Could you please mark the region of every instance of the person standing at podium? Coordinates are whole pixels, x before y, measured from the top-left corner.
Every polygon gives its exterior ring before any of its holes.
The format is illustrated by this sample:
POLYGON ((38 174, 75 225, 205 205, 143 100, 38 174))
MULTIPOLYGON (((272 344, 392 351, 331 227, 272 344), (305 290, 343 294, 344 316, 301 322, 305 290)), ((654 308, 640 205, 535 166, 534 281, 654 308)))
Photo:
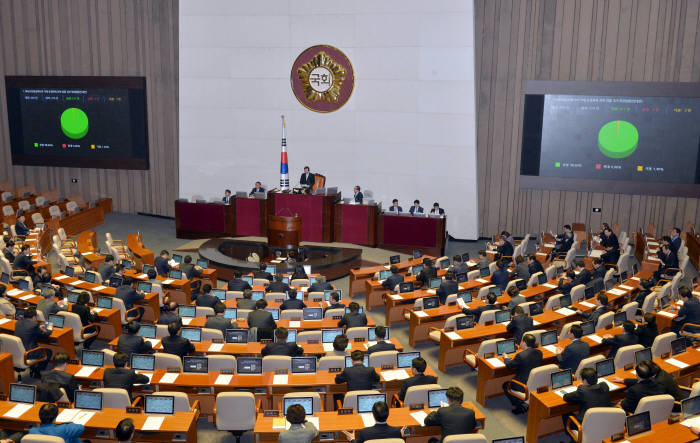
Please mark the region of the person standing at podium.
POLYGON ((261 182, 260 181, 256 181, 255 183, 255 187, 253 188, 249 194, 249 196, 253 196, 256 193, 263 193, 266 191, 265 190, 262 186, 261 182))
POLYGON ((299 182, 302 188, 309 189, 313 188, 313 186, 315 183, 315 178, 314 174, 310 173, 310 168, 307 166, 304 167, 304 172, 301 176, 299 182))
POLYGON ((231 196, 231 192, 228 188, 227 190, 226 188, 224 198, 223 196, 222 201, 226 204, 230 204, 231 196))
POLYGON ((354 202, 358 204, 362 204, 363 202, 363 194, 360 189, 360 186, 358 185, 357 184, 354 188, 354 202))

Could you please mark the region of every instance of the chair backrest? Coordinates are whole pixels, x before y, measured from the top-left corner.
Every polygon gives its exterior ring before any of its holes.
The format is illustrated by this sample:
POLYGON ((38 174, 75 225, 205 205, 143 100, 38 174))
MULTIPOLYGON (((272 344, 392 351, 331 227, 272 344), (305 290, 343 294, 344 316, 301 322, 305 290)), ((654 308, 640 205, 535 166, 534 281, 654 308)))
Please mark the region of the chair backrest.
POLYGON ((369 355, 369 365, 376 368, 381 368, 382 365, 386 364, 390 364, 395 367, 397 363, 397 357, 398 351, 393 351, 384 351, 374 352, 369 355))
POLYGON ((263 372, 273 372, 278 369, 285 369, 291 372, 291 357, 288 356, 271 355, 263 357, 262 366, 263 372))
POLYGON ((489 264, 489 270, 490 274, 493 274, 497 269, 497 262, 492 262, 490 263, 489 264))
POLYGON ((103 408, 124 409, 132 404, 128 393, 125 389, 121 388, 97 388, 92 391, 97 392, 101 392, 103 400, 102 403, 103 408))
POLYGON ((94 275, 94 283, 99 284, 97 283, 102 283, 102 278, 100 274, 100 273, 93 271, 86 271, 87 274, 88 272, 93 275, 94 275))
POLYGON ((559 371, 559 367, 553 363, 548 365, 541 366, 532 369, 528 378, 527 385, 529 391, 534 392, 540 387, 549 385, 550 381, 550 375, 551 373, 559 371))
POLYGON ((445 322, 444 329, 452 328, 456 328, 456 320, 457 318, 465 316, 465 314, 457 314, 451 316, 447 318, 445 322))
POLYGON ((522 280, 523 279, 513 279, 509 281, 506 287, 506 291, 511 287, 516 286, 518 282, 522 280))
POLYGON ((488 285, 480 288, 477 294, 477 299, 482 299, 486 298, 486 297, 490 291, 491 286, 492 287, 495 287, 495 285, 488 285))
POLYGON ((65 443, 65 440, 63 438, 54 436, 37 434, 28 434, 21 437, 20 443, 65 443))
POLYGON ((82 342, 84 341, 81 335, 82 323, 79 315, 75 313, 66 311, 60 311, 56 314, 64 318, 64 328, 71 328, 73 332, 73 338, 76 343, 82 342))
POLYGON ((689 396, 687 397, 690 398, 700 395, 700 382, 695 382, 691 387, 691 391, 689 396))
POLYGON ((357 410, 357 395, 375 394, 379 394, 382 392, 375 390, 359 390, 355 391, 348 391, 345 395, 343 402, 343 408, 351 408, 357 410))
POLYGON ((195 316, 199 317, 214 316, 215 312, 213 308, 205 306, 196 306, 195 316))
POLYGON ((597 321, 597 323, 595 327, 596 330, 603 329, 614 322, 614 312, 607 312, 601 315, 600 315, 597 321))
POLYGON ((635 362, 635 352, 644 349, 643 345, 636 344, 622 347, 618 349, 614 359, 614 364, 616 369, 622 369, 625 365, 634 364, 635 362))
POLYGON ((49 214, 52 218, 56 217, 57 218, 61 217, 61 211, 58 205, 53 205, 49 207, 49 214))
POLYGON ((310 282, 309 279, 294 279, 290 281, 291 286, 306 287, 310 286, 310 282))
POLYGON ((311 330, 307 331, 302 331, 298 332, 296 341, 299 343, 305 343, 311 340, 317 340, 320 342, 322 339, 322 334, 321 330, 311 330))
POLYGON ((216 426, 218 430, 234 431, 251 430, 254 428, 256 419, 256 407, 254 394, 250 392, 222 392, 217 394, 216 399, 216 426))
POLYGON ((482 357, 488 353, 493 353, 494 355, 497 351, 497 343, 506 339, 502 338, 496 338, 494 339, 489 339, 481 341, 481 342, 477 351, 477 356, 482 357))
POLYGON ((585 358, 581 360, 575 373, 576 378, 579 379, 581 378, 581 371, 586 368, 591 368, 595 369, 595 366, 597 362, 605 360, 605 356, 600 354, 585 358))
POLYGON ((541 343, 541 335, 545 332, 547 332, 548 331, 544 329, 541 329, 537 330, 533 330, 526 332, 529 334, 533 335, 535 339, 537 344, 540 345, 541 343))
POLYGON ((626 304, 621 308, 621 312, 625 312, 626 314, 626 319, 632 321, 636 320, 635 319, 636 312, 638 308, 638 303, 636 302, 631 302, 626 304))
POLYGON ((114 366, 113 359, 116 354, 116 352, 112 350, 104 348, 102 351, 104 355, 104 362, 103 362, 105 366, 114 366))
POLYGON ((156 325, 156 336, 157 338, 161 338, 169 336, 169 332, 167 328, 167 325, 162 325, 158 324, 160 325, 156 325))
POLYGON ((187 393, 174 391, 159 391, 157 392, 153 392, 152 395, 169 396, 174 396, 174 412, 190 412, 190 402, 187 393))
POLYGON ((226 300, 237 299, 243 298, 243 292, 241 291, 226 291, 226 300))
POLYGON ((307 297, 310 302, 319 302, 323 301, 324 297, 324 293, 322 292, 310 292, 307 297))
POLYGON ((368 338, 368 327, 351 327, 346 330, 345 334, 350 342, 357 338, 364 338, 366 341, 368 338))
POLYGON ((202 328, 201 333, 201 340, 204 341, 211 341, 214 339, 219 339, 223 340, 223 335, 222 331, 218 329, 208 328, 202 328))
POLYGON ((182 371, 182 361, 179 356, 172 354, 162 352, 158 352, 154 354, 155 356, 155 360, 154 365, 155 369, 166 369, 170 367, 177 367, 182 371))
POLYGON ((563 296, 563 294, 555 294, 557 295, 550 296, 545 304, 544 309, 545 311, 548 310, 556 309, 560 307, 560 300, 563 296))
POLYGON ((480 271, 478 270, 473 270, 475 271, 470 271, 467 273, 467 277, 469 281, 474 280, 477 278, 480 278, 480 271))
POLYGON ((301 309, 287 309, 280 312, 280 319, 301 320, 303 316, 303 310, 301 309))
POLYGON ((25 348, 20 338, 13 335, 5 334, 0 334, 0 342, 2 351, 12 354, 13 360, 13 367, 23 369, 27 367, 24 361, 25 348))
POLYGON ((208 355, 208 371, 220 371, 223 369, 231 369, 235 370, 237 366, 237 361, 235 356, 231 355, 208 355))
POLYGON ((318 361, 318 370, 327 370, 330 368, 345 368, 345 356, 323 356, 318 361))
POLYGON ((552 265, 553 266, 550 266, 545 269, 545 273, 547 277, 547 280, 551 280, 554 276, 556 272, 556 267, 552 265))
POLYGON ((46 202, 46 198, 43 196, 39 196, 35 198, 35 203, 37 207, 43 206, 46 202))
POLYGON ((325 311, 324 318, 331 318, 339 316, 342 317, 345 313, 345 309, 343 308, 338 308, 334 309, 329 309, 325 311))
POLYGON ((76 212, 78 209, 78 205, 77 203, 73 201, 69 201, 66 205, 66 209, 68 213, 76 212))
POLYGON ((672 332, 668 332, 661 334, 657 335, 654 340, 651 347, 652 354, 652 358, 656 358, 661 357, 662 354, 669 353, 671 352, 671 342, 676 338, 676 334, 672 332))
POLYGON ((635 411, 635 415, 646 411, 650 412, 651 425, 668 420, 674 405, 674 398, 668 394, 663 394, 661 395, 656 395, 643 397, 639 402, 635 411))
POLYGON ((615 270, 616 269, 612 268, 605 273, 603 280, 604 285, 605 289, 610 289, 615 283, 616 282, 615 277, 615 270))
POLYGON ((654 306, 655 302, 657 299, 657 292, 652 292, 645 297, 641 308, 644 313, 652 312, 654 310, 654 306))
POLYGON ((532 287, 540 285, 539 284, 539 275, 542 275, 542 272, 537 272, 533 274, 532 274, 529 279, 527 285, 528 287, 532 287))
POLYGON ((583 300, 585 295, 585 286, 584 284, 580 284, 573 287, 572 287, 570 292, 572 303, 574 303, 583 300))
POLYGON ((274 292, 269 292, 264 295, 264 298, 267 303, 275 302, 278 300, 283 300, 285 299, 285 295, 284 293, 274 292))
POLYGON ((18 202, 18 208, 23 211, 29 211, 30 209, 30 205, 28 201, 24 200, 18 202))
POLYGON ((32 214, 31 219, 32 217, 32 222, 36 225, 42 225, 44 224, 44 220, 41 214, 42 213, 36 212, 32 214))
POLYGON ((264 278, 254 278, 253 281, 253 285, 263 285, 267 286, 270 282, 268 279, 264 278))
POLYGON ((4 192, 2 192, 1 197, 3 202, 7 202, 13 200, 13 196, 12 192, 6 191, 4 192))
POLYGON ((484 435, 480 434, 457 434, 453 435, 447 436, 442 440, 445 443, 487 443, 488 441, 484 435))
MULTIPOLYGON (((320 394, 316 392, 306 391, 295 391, 288 393, 284 394, 283 398, 294 397, 312 397, 313 401, 313 409, 314 413, 321 411, 321 399, 320 394)), ((287 413, 284 410, 283 413, 287 413)))
POLYGON ((9 205, 6 205, 2 207, 3 216, 13 216, 14 214, 14 209, 13 207, 9 205))
POLYGON ((482 312, 479 318, 478 324, 484 324, 487 322, 491 321, 495 321, 495 316, 496 310, 488 310, 482 312))
POLYGON ((602 408, 589 408, 584 416, 581 430, 582 436, 581 443, 598 443, 614 434, 618 434, 624 432, 626 421, 626 415, 623 409, 611 407, 606 407, 602 408))
POLYGON ((426 385, 418 385, 409 387, 407 391, 406 391, 404 403, 407 406, 412 404, 421 403, 427 408, 429 403, 428 395, 428 391, 443 388, 438 384, 428 384, 426 385))

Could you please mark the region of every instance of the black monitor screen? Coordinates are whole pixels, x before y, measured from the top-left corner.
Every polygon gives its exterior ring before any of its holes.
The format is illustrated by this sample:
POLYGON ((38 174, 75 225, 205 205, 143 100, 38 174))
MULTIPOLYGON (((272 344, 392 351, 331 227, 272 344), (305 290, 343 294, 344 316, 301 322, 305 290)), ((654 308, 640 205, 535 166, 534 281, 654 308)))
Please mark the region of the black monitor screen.
POLYGON ((632 415, 627 417, 627 436, 633 436, 645 432, 650 431, 651 429, 650 411, 645 411, 638 414, 632 415))
POLYGON ((455 323, 457 331, 458 330, 468 329, 474 327, 474 316, 470 315, 464 315, 466 316, 457 317, 455 323))
POLYGON ((422 257, 422 250, 414 250, 413 253, 413 258, 416 259, 422 257))
POLYGON ((529 305, 529 315, 531 316, 538 315, 543 313, 543 308, 542 303, 538 302, 536 302, 529 305))
POLYGON ((546 274, 542 273, 541 272, 538 276, 538 284, 542 285, 543 284, 547 282, 547 278, 546 274))
POLYGON ((507 339, 509 340, 498 341, 497 344, 497 355, 501 355, 507 353, 507 354, 514 353, 515 351, 515 340, 511 339, 507 339))
POLYGON ((289 407, 293 405, 300 405, 304 408, 306 415, 313 415, 313 397, 285 397, 283 400, 283 414, 287 415, 286 414, 289 407))
POLYGON ((226 343, 235 343, 244 344, 248 343, 248 329, 226 329, 225 338, 226 343))
POLYGON ((671 352, 674 356, 682 353, 685 352, 686 348, 686 339, 683 337, 676 339, 671 342, 671 352))
POLYGON ((437 308, 439 305, 439 299, 438 295, 433 297, 427 297, 423 298, 423 308, 426 309, 430 309, 437 308))
POLYGON ((131 359, 131 365, 132 369, 138 370, 153 371, 155 368, 155 355, 137 354, 132 354, 131 359))
POLYGON ((684 420, 690 417, 695 416, 700 414, 700 396, 695 396, 681 401, 682 420, 684 420))
POLYGON ((393 255, 395 256, 390 256, 390 264, 396 264, 400 262, 400 256, 398 255, 393 255))
POLYGON ((557 333, 556 329, 551 331, 547 331, 541 334, 540 339, 542 347, 543 346, 552 345, 557 343, 558 341, 557 333))
POLYGON ((486 277, 490 275, 490 271, 489 267, 483 267, 485 268, 480 268, 480 277, 486 277))
MULTIPOLYGON (((353 365, 352 359, 351 356, 346 356, 345 359, 345 366, 348 367, 352 367, 353 365)), ((369 365, 369 355, 365 354, 363 358, 363 366, 368 367, 369 365)))
POLYGON ((403 282, 399 284, 399 292, 402 293, 406 293, 411 292, 414 290, 414 286, 413 282, 403 282))
POLYGON ((303 319, 306 320, 319 320, 323 319, 323 308, 304 308, 303 311, 303 319))
POLYGON ((641 362, 646 360, 647 361, 651 361, 652 359, 652 355, 651 348, 646 348, 635 352, 635 365, 637 365, 641 362))
POLYGON ((521 279, 516 281, 516 288, 519 290, 523 290, 527 288, 527 282, 523 279, 521 279))
POLYGON ((568 386, 572 384, 572 376, 571 369, 568 369, 556 372, 555 372, 550 375, 551 379, 551 386, 553 390, 568 386))
POLYGON ((262 374, 262 358, 252 357, 239 357, 237 360, 237 372, 240 374, 262 374))
POLYGON ((599 377, 605 377, 611 375, 615 372, 614 359, 607 359, 596 363, 596 372, 599 377))
POLYGON ((572 303, 571 296, 569 295, 565 295, 561 296, 559 301, 560 303, 560 307, 567 307, 571 305, 572 303))
POLYGON ((583 335, 590 335, 594 333, 595 331, 595 326, 593 321, 585 321, 580 324, 583 330, 583 335))
POLYGON ((619 312, 614 314, 614 320, 613 322, 615 326, 620 326, 627 320, 627 316, 626 312, 619 312))
POLYGON ((100 351, 83 350, 81 357, 81 361, 82 365, 93 366, 97 366, 102 367, 104 363, 104 352, 100 351))
POLYGON ((183 356, 183 372, 196 373, 208 373, 208 361, 207 357, 183 356))
POLYGON ((502 323, 510 321, 510 311, 506 310, 501 310, 503 311, 496 311, 495 316, 495 323, 502 323))
POLYGON ((397 354, 397 368, 411 368, 413 359, 420 357, 420 352, 403 352, 397 354))
POLYGON ((292 373, 316 373, 316 357, 292 357, 291 368, 292 366, 292 373))

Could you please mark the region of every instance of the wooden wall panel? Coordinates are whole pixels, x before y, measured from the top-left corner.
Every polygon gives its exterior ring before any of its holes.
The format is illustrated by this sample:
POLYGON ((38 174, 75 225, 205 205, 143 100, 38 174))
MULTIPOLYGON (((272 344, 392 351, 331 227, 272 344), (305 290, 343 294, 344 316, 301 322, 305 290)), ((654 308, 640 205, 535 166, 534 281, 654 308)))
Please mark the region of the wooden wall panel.
POLYGON ((520 150, 525 83, 529 80, 699 82, 700 75, 700 0, 475 0, 478 174, 480 235, 488 236, 505 228, 518 235, 556 229, 564 223, 581 222, 597 228, 603 222, 618 222, 622 230, 634 230, 651 222, 664 231, 689 221, 700 223, 700 200, 696 198, 673 198, 657 196, 527 189, 519 189, 520 150), (602 208, 602 213, 592 213, 593 206, 602 208))
POLYGON ((115 210, 129 213, 141 212, 174 216, 173 201, 177 198, 179 181, 178 118, 178 0, 0 0, 0 180, 10 179, 18 186, 33 182, 39 190, 58 188, 63 195, 81 192, 86 199, 108 196, 112 197, 115 210), (13 166, 11 162, 4 80, 4 75, 146 76, 150 170, 144 171, 13 166), (78 183, 70 183, 73 177, 78 178, 78 183))

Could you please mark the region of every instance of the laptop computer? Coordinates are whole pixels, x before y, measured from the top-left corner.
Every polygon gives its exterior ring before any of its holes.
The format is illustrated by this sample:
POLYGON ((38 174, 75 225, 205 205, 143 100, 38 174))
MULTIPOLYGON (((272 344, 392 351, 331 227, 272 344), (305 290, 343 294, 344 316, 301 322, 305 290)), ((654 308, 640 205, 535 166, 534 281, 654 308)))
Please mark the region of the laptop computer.
POLYGON ((256 357, 239 357, 237 360, 237 374, 262 374, 262 358, 256 357))
POLYGON ((440 269, 445 269, 449 268, 450 264, 450 263, 449 259, 442 259, 438 264, 438 265, 440 269))
POLYGON ((495 323, 504 323, 509 322, 511 318, 510 315, 510 311, 508 310, 503 310, 499 311, 495 311, 495 323))
POLYGON ((226 308, 224 312, 224 318, 231 319, 236 319, 237 317, 237 308, 226 308))
POLYGON ((336 336, 344 334, 344 330, 342 329, 322 329, 322 343, 333 343, 333 342, 336 337, 336 336))
POLYGON ((84 273, 83 280, 90 283, 95 283, 96 278, 96 274, 94 272, 88 271, 84 273))
POLYGON ((97 307, 105 309, 112 309, 112 303, 113 301, 111 297, 103 296, 98 296, 97 299, 97 304, 96 302, 97 307))
POLYGON ((671 355, 674 356, 682 353, 686 351, 686 339, 683 337, 676 339, 671 342, 671 355))
POLYGON ((104 352, 100 351, 83 350, 81 357, 81 364, 84 366, 89 366, 104 367, 104 352))
POLYGON ((201 259, 197 259, 196 264, 198 266, 202 268, 207 269, 209 264, 209 260, 199 258, 201 259))
POLYGON ((614 318, 613 320, 614 326, 620 326, 627 320, 627 316, 626 312, 619 312, 614 314, 614 318))
POLYGON ((606 359, 596 363, 595 369, 597 374, 599 378, 605 377, 611 375, 615 373, 614 359, 606 359))
POLYGON ((646 360, 647 361, 652 361, 652 355, 651 348, 646 348, 635 352, 635 366, 639 364, 641 362, 646 360))
POLYGON ((455 279, 457 283, 463 283, 468 281, 468 274, 466 273, 458 273, 460 274, 456 274, 455 279))
POLYGON ((700 415, 700 396, 694 396, 681 401, 681 412, 682 420, 684 420, 694 416, 700 415))
POLYGON ((413 282, 401 282, 399 285, 399 292, 402 293, 409 293, 414 291, 414 286, 413 282))
POLYGON ((291 357, 291 373, 310 373, 312 374, 317 372, 317 361, 316 357, 291 357))
POLYGON ((581 326, 583 331, 583 335, 590 335, 595 333, 595 326, 593 321, 585 321, 580 323, 581 326))
POLYGON ((254 301, 261 300, 264 298, 264 291, 252 291, 251 299, 254 301))
POLYGON ((79 390, 74 392, 74 407, 77 409, 102 410, 103 397, 101 392, 79 390))
POLYGON ((182 255, 178 254, 173 254, 172 256, 172 260, 176 263, 178 264, 182 263, 182 255))
POLYGON ((68 291, 67 296, 67 298, 68 302, 72 304, 77 303, 78 297, 80 293, 76 291, 68 291))
POLYGON ((449 405, 446 395, 447 389, 436 389, 428 391, 428 408, 437 408, 449 405))
POLYGON ((475 323, 474 320, 474 316, 472 315, 466 315, 461 317, 457 317, 455 323, 455 327, 457 330, 461 330, 473 328, 475 323))
POLYGON ((398 255, 393 255, 395 256, 390 256, 389 260, 390 264, 398 264, 400 261, 400 256, 398 255))
MULTIPOLYGON (((364 313, 364 306, 360 306, 358 312, 359 314, 364 313)), ((345 314, 349 314, 351 311, 349 307, 345 307, 345 314)))
POLYGON ((480 277, 487 277, 490 275, 490 271, 489 267, 483 267, 485 268, 480 268, 480 277))
POLYGON ((147 274, 149 270, 154 269, 155 269, 154 266, 150 265, 144 264, 142 268, 142 273, 146 273, 147 274))
POLYGON ((10 383, 9 401, 12 402, 34 404, 36 397, 36 386, 31 385, 27 385, 19 383, 10 383))
POLYGON ((515 352, 515 340, 513 339, 506 339, 508 340, 499 341, 495 344, 497 344, 497 355, 509 354, 515 352))
POLYGON ((315 308, 304 308, 302 312, 303 312, 303 320, 322 320, 323 318, 323 308, 318 307, 320 308, 313 307, 315 308))
MULTIPOLYGON (((68 265, 65 269, 64 274, 70 277, 74 277, 74 268, 69 266, 68 265)), ((2 281, 5 283, 9 283, 9 274, 7 277, 7 281, 2 281)))
POLYGON ((380 402, 386 402, 386 394, 382 393, 383 394, 362 394, 357 396, 357 413, 371 413, 373 407, 375 403, 380 402))
POLYGON ((541 285, 546 283, 547 282, 547 278, 546 274, 542 273, 538 275, 538 284, 541 285))
POLYGON ((595 290, 594 286, 590 285, 591 286, 587 285, 585 288, 584 293, 584 298, 587 300, 593 298, 595 295, 595 290))
POLYGON ((225 343, 244 344, 248 344, 248 329, 226 329, 225 338, 225 343))
POLYGON ((225 301, 226 299, 226 290, 224 289, 212 289, 211 292, 211 294, 215 296, 221 301, 225 301))
POLYGON ((199 356, 183 356, 183 372, 190 373, 208 373, 208 358, 199 356))
POLYGON ((279 320, 280 313, 280 309, 278 308, 265 308, 265 312, 266 311, 271 313, 274 320, 277 321, 279 320))
MULTIPOLYGON (((354 366, 353 365, 351 356, 345 356, 345 366, 348 367, 354 366)), ((363 366, 368 367, 369 367, 369 355, 365 354, 363 358, 363 366)))
POLYGON ((242 276, 241 279, 247 283, 252 286, 254 278, 251 276, 242 276))
POLYGON ((500 439, 494 439, 493 438, 492 443, 525 443, 525 439, 523 435, 518 437, 512 437, 500 439))
POLYGON ((433 296, 429 297, 424 297, 423 300, 423 309, 433 309, 439 307, 439 297, 437 296, 433 296))
MULTIPOLYGON (((27 280, 23 279, 19 280, 18 279, 17 284, 19 289, 25 291, 29 290, 29 283, 27 280)), ((94 277, 93 275, 93 279, 94 281, 94 277)), ((95 281, 91 282, 94 283, 94 282, 95 281)))
POLYGON ((282 412, 285 416, 290 406, 295 405, 300 405, 304 408, 306 415, 310 416, 314 414, 313 405, 313 397, 283 397, 283 410, 282 412))
POLYGON ((435 289, 439 288, 442 282, 442 279, 440 278, 431 278, 429 282, 429 288, 431 289, 435 289))
POLYGON ((411 270, 411 274, 414 275, 418 275, 423 269, 423 265, 421 264, 417 265, 412 266, 411 270))
POLYGON ((489 288, 489 293, 493 294, 497 296, 501 296, 502 294, 502 289, 498 286, 492 286, 490 287, 489 288))
POLYGON ((137 335, 141 337, 148 338, 156 338, 157 333, 157 329, 156 325, 146 324, 141 324, 138 332, 137 335))
POLYGON ((638 435, 651 430, 651 426, 650 411, 645 411, 638 414, 631 415, 626 418, 626 428, 628 437, 638 435))
POLYGON ((571 296, 570 294, 568 295, 562 295, 559 300, 559 302, 560 308, 569 307, 572 303, 571 296))
POLYGON ((381 270, 379 273, 379 278, 380 280, 384 280, 388 278, 392 274, 391 270, 381 270))
POLYGON ((457 293, 457 297, 463 300, 464 303, 470 303, 472 300, 472 293, 469 291, 462 291, 464 292, 459 292, 457 293))
POLYGON ((338 301, 342 299, 342 291, 340 290, 324 290, 324 301, 329 302, 330 300, 331 294, 336 293, 337 293, 338 297, 338 301))
POLYGON ((184 317, 193 318, 196 316, 196 306, 188 305, 181 305, 179 306, 178 307, 178 313, 180 317, 184 317))
POLYGON ((412 363, 413 359, 420 357, 420 352, 401 352, 397 354, 397 368, 408 368, 412 367, 412 363))
POLYGON ((131 368, 136 370, 153 371, 155 370, 155 356, 147 354, 132 354, 131 359, 131 368))
POLYGON ((171 279, 175 279, 177 280, 182 279, 183 273, 182 275, 182 271, 173 269, 169 271, 169 278, 171 279))
POLYGON ((182 338, 188 339, 192 342, 201 342, 201 334, 202 330, 198 327, 183 327, 181 330, 181 334, 182 338))
POLYGON ((114 276, 110 277, 108 286, 113 288, 117 288, 122 285, 123 282, 123 278, 117 275, 112 275, 114 276))
POLYGON ((60 315, 50 314, 48 320, 49 325, 52 325, 52 328, 56 328, 60 329, 64 327, 65 317, 64 317, 60 315))
MULTIPOLYGON (((376 331, 375 327, 368 327, 368 341, 376 341, 376 331)), ((389 339, 390 337, 390 329, 389 327, 385 327, 385 339, 389 339)))
POLYGON ((141 282, 143 281, 139 282, 138 281, 137 290, 143 292, 148 293, 152 292, 152 283, 148 282, 141 282))
POLYGON ((422 251, 423 250, 414 250, 412 254, 414 259, 421 258, 423 254, 422 251))
POLYGON ((543 332, 540 336, 540 341, 542 346, 544 346, 553 345, 558 343, 558 339, 557 332, 556 330, 551 330, 549 331, 543 332))
POLYGON ((162 395, 151 395, 147 394, 144 398, 144 414, 153 414, 174 415, 174 396, 162 395))
POLYGON ((550 384, 553 391, 557 391, 561 394, 567 393, 570 390, 564 389, 573 385, 573 378, 571 369, 566 369, 560 371, 554 372, 550 374, 550 384))

